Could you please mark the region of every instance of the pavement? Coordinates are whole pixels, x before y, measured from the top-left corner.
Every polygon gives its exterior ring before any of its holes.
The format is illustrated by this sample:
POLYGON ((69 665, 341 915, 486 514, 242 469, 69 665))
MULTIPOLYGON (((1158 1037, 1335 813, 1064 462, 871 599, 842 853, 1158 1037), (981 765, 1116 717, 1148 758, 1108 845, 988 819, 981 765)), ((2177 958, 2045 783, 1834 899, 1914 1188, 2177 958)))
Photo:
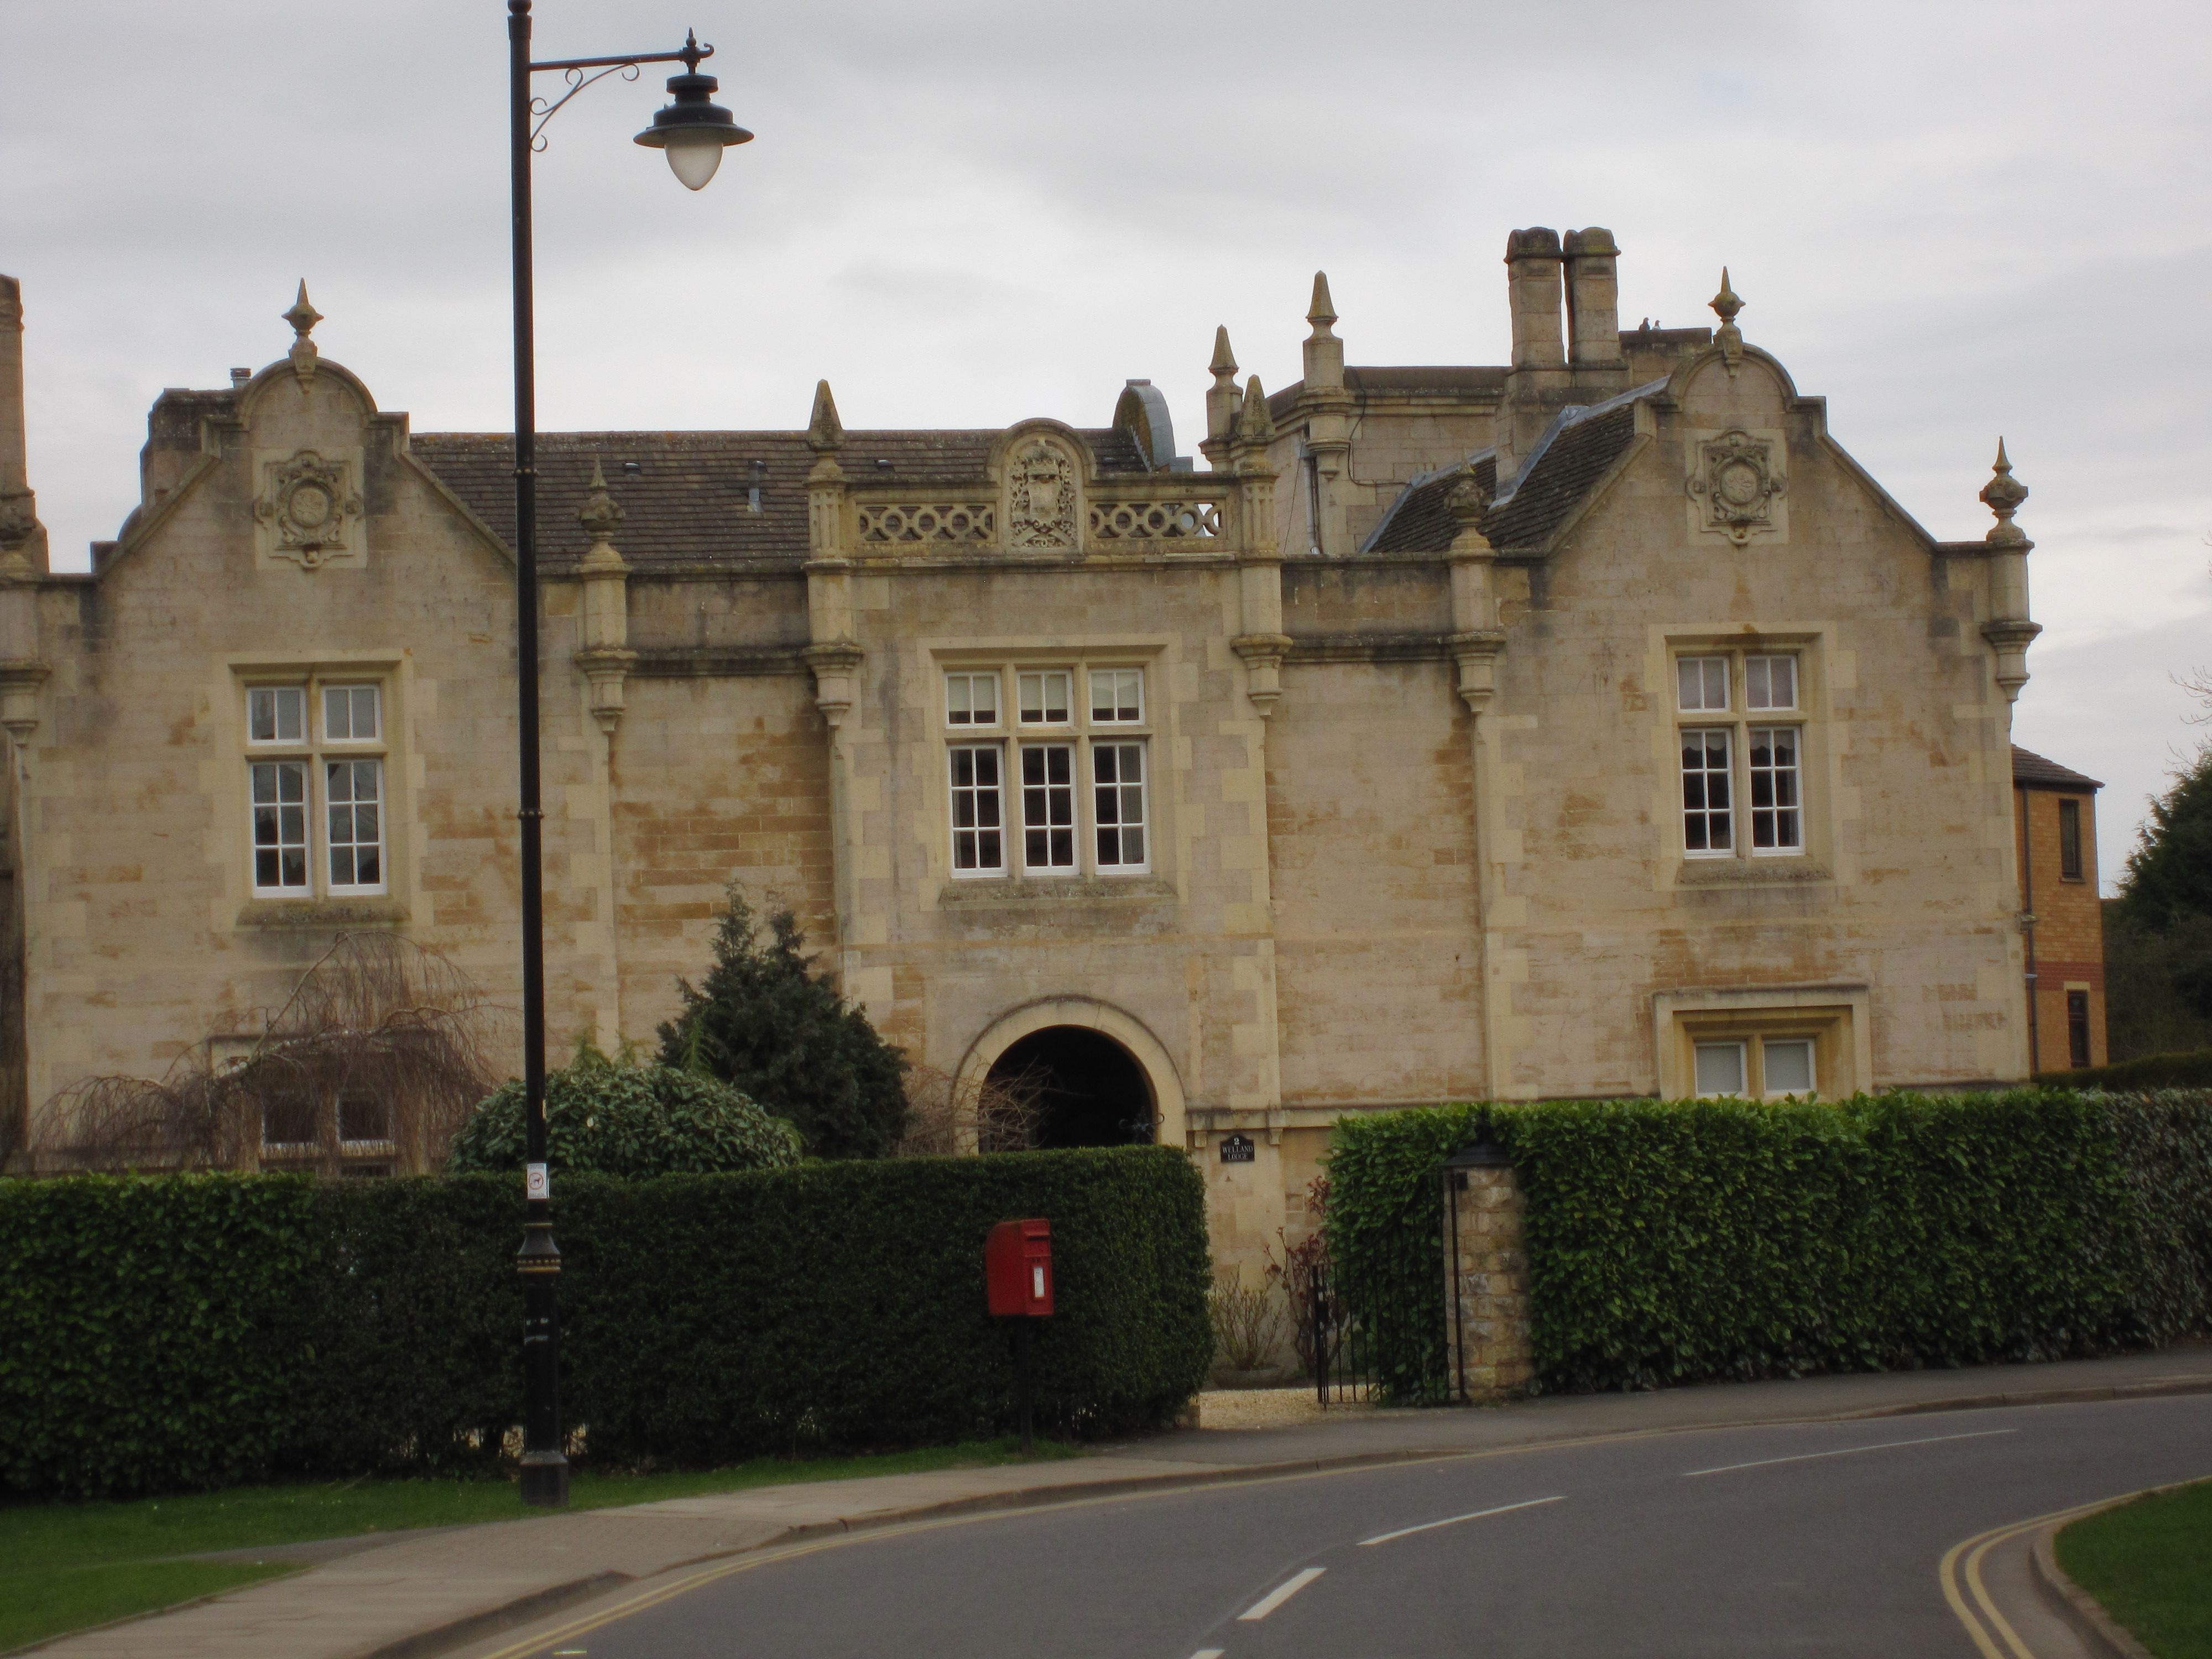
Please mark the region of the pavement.
MULTIPOLYGON (((1860 1419, 1952 1410, 2212 1392, 2212 1343, 2112 1358, 1685 1388, 1648 1394, 1561 1396, 1471 1410, 1348 1409, 1261 1428, 1188 1428, 1103 1445, 1078 1460, 799 1484, 467 1527, 231 1553, 229 1559, 312 1562, 306 1571, 167 1612, 58 1639, 36 1650, 56 1659, 415 1659, 450 1650, 681 1567, 815 1538, 947 1516, 1350 1467, 1723 1427, 1860 1419)), ((2031 1537, 2018 1556, 1993 1554, 1980 1589, 2029 1624, 2057 1593, 2033 1571, 2031 1537)))

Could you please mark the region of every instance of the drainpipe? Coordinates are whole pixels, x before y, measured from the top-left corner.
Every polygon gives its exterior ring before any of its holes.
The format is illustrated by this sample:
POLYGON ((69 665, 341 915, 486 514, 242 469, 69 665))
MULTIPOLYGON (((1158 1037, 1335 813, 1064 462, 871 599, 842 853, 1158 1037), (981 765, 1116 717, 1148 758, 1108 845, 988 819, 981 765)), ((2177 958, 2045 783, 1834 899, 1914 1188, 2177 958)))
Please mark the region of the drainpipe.
POLYGON ((2017 786, 2014 792, 2020 801, 2023 914, 2021 918, 2026 943, 2027 1010, 2032 1078, 2040 1071, 2038 996, 2038 981, 2033 869, 2032 793, 2017 786))

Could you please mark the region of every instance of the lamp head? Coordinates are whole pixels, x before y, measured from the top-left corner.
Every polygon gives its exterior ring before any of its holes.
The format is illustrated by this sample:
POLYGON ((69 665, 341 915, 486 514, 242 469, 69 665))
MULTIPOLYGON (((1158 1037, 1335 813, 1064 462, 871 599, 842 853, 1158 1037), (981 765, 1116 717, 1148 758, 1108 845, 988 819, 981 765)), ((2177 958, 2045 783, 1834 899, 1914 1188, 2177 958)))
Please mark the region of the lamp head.
POLYGON ((652 128, 635 136, 635 143, 663 149, 674 174, 689 190, 698 191, 712 179, 726 147, 750 141, 755 135, 736 125, 732 112, 714 102, 712 95, 718 88, 717 78, 697 72, 697 61, 712 52, 712 47, 699 48, 694 34, 688 34, 685 52, 686 72, 669 78, 666 86, 673 101, 655 113, 652 128))

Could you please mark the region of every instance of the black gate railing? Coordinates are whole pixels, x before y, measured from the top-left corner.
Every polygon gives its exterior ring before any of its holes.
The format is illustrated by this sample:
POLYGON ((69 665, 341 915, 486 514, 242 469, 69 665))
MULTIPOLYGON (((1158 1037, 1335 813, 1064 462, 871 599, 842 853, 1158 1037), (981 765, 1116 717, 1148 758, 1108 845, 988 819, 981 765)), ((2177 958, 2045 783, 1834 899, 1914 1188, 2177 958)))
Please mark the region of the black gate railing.
POLYGON ((1369 1402, 1398 1405, 1443 1405, 1459 1399, 1449 1308, 1444 1280, 1442 1196, 1436 1182, 1426 1182, 1391 1226, 1352 1241, 1334 1240, 1328 1254, 1311 1262, 1306 1277, 1299 1346, 1309 1351, 1319 1405, 1369 1402))

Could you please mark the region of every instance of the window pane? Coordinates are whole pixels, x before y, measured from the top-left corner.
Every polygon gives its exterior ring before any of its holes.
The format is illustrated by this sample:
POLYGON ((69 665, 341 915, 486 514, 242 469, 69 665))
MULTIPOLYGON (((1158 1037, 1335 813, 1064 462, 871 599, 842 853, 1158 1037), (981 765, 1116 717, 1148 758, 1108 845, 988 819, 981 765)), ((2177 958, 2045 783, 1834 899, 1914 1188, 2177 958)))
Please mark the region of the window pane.
POLYGON ((338 1104, 339 1135, 343 1142, 386 1142, 392 1138, 391 1109, 388 1102, 376 1096, 349 1094, 341 1096, 338 1104))
POLYGON ((264 1097, 262 1102, 262 1139, 264 1146, 313 1145, 319 1140, 317 1103, 313 1097, 304 1092, 290 1091, 264 1097))
POLYGON ((1690 712, 1716 712, 1728 709, 1728 659, 1723 657, 1684 657, 1678 662, 1678 693, 1680 709, 1690 712))
POLYGON ((1024 859, 1028 868, 1057 871, 1072 870, 1075 867, 1073 822, 1073 747, 1067 744, 1024 745, 1021 751, 1024 859))
POLYGON ((1092 747, 1094 808, 1097 867, 1102 870, 1140 870, 1146 860, 1144 746, 1142 743, 1097 744, 1092 747))
POLYGON ((254 857, 254 885, 257 890, 305 892, 307 888, 307 862, 306 762, 264 762, 249 765, 254 857))
POLYGON ((1682 734, 1682 762, 1685 848, 1693 854, 1724 853, 1733 848, 1729 768, 1729 732, 1726 727, 1685 731, 1682 734))
POLYGON ((264 687, 249 690, 249 740, 256 742, 299 743, 304 740, 305 713, 305 689, 299 687, 264 687))
POLYGON ((1134 723, 1142 720, 1141 670, 1094 670, 1090 676, 1092 720, 1101 723, 1134 723))
POLYGON ((1069 719, 1071 672, 1065 671, 1039 671, 1019 675, 1020 720, 1026 724, 1066 724, 1069 719))
POLYGON ((1795 655, 1751 656, 1746 659, 1746 707, 1752 709, 1793 709, 1797 707, 1796 684, 1796 659, 1795 655))
POLYGON ((1797 728, 1786 727, 1752 727, 1750 732, 1749 775, 1754 852, 1796 853, 1803 849, 1797 728))
POLYGON ((1000 751, 995 745, 955 748, 950 751, 953 867, 957 872, 980 874, 1003 872, 1004 866, 1000 751))
POLYGON ((380 821, 380 761, 366 760, 327 763, 325 768, 330 881, 333 890, 374 887, 382 884, 380 821))
POLYGON ((328 741, 374 741, 380 735, 379 688, 373 686, 328 687, 323 691, 325 733, 328 741))
POLYGON ((951 725, 996 725, 998 717, 997 694, 999 681, 996 672, 969 674, 950 674, 946 675, 947 723, 951 725))
POLYGON ((1769 1039, 1763 1044, 1764 1091, 1770 1096, 1784 1094, 1808 1095, 1814 1090, 1814 1043, 1808 1039, 1769 1039))
POLYGON ((1695 1046, 1695 1091, 1699 1097, 1726 1095, 1741 1095, 1744 1090, 1745 1045, 1740 1042, 1713 1043, 1699 1043, 1695 1046))
POLYGON ((2077 990, 2066 993, 2070 1066, 2075 1068, 2085 1067, 2092 1063, 2089 993, 2077 990))
POLYGON ((2061 876, 2063 879, 2076 880, 2083 878, 2084 870, 2081 831, 2081 801, 2069 799, 2058 803, 2061 876))

